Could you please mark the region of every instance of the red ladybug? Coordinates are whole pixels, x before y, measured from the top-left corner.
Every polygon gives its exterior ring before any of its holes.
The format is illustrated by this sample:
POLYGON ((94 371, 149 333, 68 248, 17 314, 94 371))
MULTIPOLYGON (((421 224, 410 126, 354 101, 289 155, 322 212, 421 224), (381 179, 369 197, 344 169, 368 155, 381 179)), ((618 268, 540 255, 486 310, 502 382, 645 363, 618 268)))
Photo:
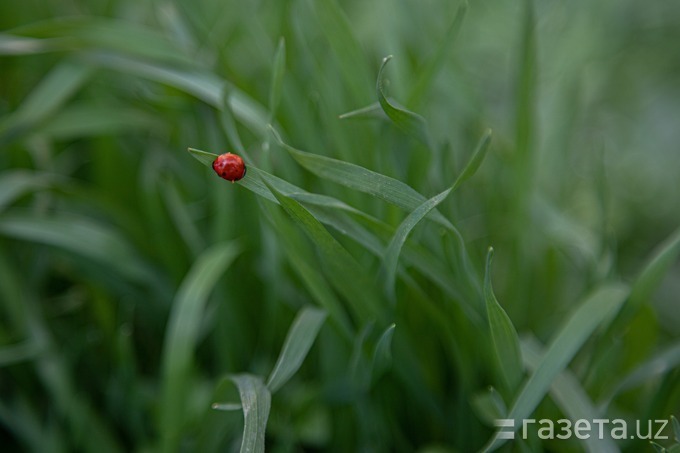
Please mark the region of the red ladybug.
POLYGON ((226 153, 218 156, 214 161, 212 165, 213 169, 217 174, 219 176, 224 179, 232 182, 232 183, 241 179, 246 175, 246 167, 241 157, 235 154, 230 153, 226 153))

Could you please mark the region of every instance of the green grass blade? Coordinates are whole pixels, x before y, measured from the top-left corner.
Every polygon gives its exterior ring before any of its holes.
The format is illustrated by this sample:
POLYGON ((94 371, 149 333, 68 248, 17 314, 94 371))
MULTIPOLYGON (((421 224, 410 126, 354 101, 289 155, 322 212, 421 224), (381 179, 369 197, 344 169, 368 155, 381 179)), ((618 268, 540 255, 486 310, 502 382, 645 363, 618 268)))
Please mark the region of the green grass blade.
POLYGON ((633 315, 643 304, 649 300, 674 262, 676 261, 680 252, 680 228, 672 233, 665 241, 658 246, 647 261, 639 275, 632 286, 630 297, 622 309, 621 318, 620 322, 625 322, 629 316, 633 315))
POLYGON ((260 377, 248 374, 233 375, 230 378, 238 388, 244 415, 244 427, 243 436, 240 453, 264 453, 265 449, 265 432, 271 404, 271 394, 260 377))
POLYGON ((243 92, 211 72, 192 66, 168 65, 147 60, 140 60, 130 56, 99 52, 87 52, 82 55, 89 62, 115 71, 134 75, 172 86, 190 94, 216 108, 222 108, 224 100, 224 91, 228 89, 227 101, 235 116, 259 136, 265 136, 268 117, 267 110, 259 103, 243 92))
MULTIPOLYGON (((302 151, 286 144, 275 129, 270 126, 270 130, 274 135, 278 143, 291 154, 294 159, 302 166, 319 177, 371 195, 409 211, 414 210, 427 199, 405 183, 354 164, 331 158, 302 151)), ((453 228, 452 224, 436 210, 429 214, 434 221, 448 228, 453 228)))
MULTIPOLYGON (((630 291, 625 285, 618 283, 610 283, 599 287, 582 301, 551 341, 541 361, 524 385, 520 391, 509 412, 507 418, 518 420, 529 418, 532 413, 546 394, 554 379, 568 364, 582 345, 597 328, 617 313, 630 291)), ((506 441, 499 438, 497 432, 483 450, 490 451, 499 447, 506 441)), ((518 429, 518 423, 514 425, 518 429)))
POLYGON ((27 97, 16 112, 0 124, 0 144, 9 141, 29 132, 43 121, 56 113, 68 99, 78 91, 89 79, 94 72, 89 66, 70 62, 63 62, 54 68, 27 97))
POLYGON ((364 322, 379 317, 381 301, 362 268, 351 255, 324 227, 314 216, 295 200, 282 194, 272 186, 268 185, 270 190, 284 209, 315 245, 318 249, 323 262, 327 267, 327 275, 333 286, 345 299, 351 308, 358 321, 364 322))
POLYGON ((187 402, 187 381, 192 363, 192 355, 197 345, 200 326, 203 319, 208 298, 218 280, 240 252, 239 247, 233 242, 216 245, 206 250, 197 259, 183 281, 174 299, 164 341, 162 359, 162 391, 160 403, 160 432, 163 433, 162 443, 164 451, 175 451, 181 435, 183 416, 187 402))
POLYGON ((343 114, 339 115, 338 119, 388 119, 385 114, 380 104, 380 102, 376 101, 368 106, 350 111, 343 114))
POLYGON ((395 282, 399 256, 408 236, 417 224, 443 201, 465 181, 474 175, 484 159, 491 139, 491 131, 487 130, 468 162, 451 187, 421 204, 408 215, 402 222, 393 236, 386 250, 384 257, 384 267, 386 271, 386 290, 391 299, 394 299, 395 282))
POLYGON ((371 374, 371 380, 374 384, 379 379, 392 364, 392 341, 396 325, 393 323, 383 332, 376 344, 373 354, 371 366, 372 373, 371 374))
POLYGON ((396 126, 407 134, 414 137, 432 150, 432 144, 427 128, 427 124, 424 118, 417 114, 396 106, 389 101, 386 96, 384 90, 383 72, 386 65, 393 56, 389 56, 384 58, 380 67, 377 80, 376 87, 377 94, 380 105, 385 113, 396 126))
POLYGON ((486 268, 484 282, 484 295, 490 331, 499 373, 503 380, 503 385, 509 395, 513 395, 519 386, 524 375, 519 339, 515 327, 507 314, 497 300, 494 294, 491 281, 491 266, 493 255, 493 248, 489 247, 486 262, 486 268))
POLYGON ((401 223, 391 240, 385 252, 383 265, 386 273, 385 286, 386 291, 390 298, 394 301, 395 293, 395 282, 399 256, 408 236, 416 225, 431 211, 438 205, 447 198, 452 191, 452 188, 450 188, 424 202, 410 213, 401 223))
POLYGON ((453 191, 475 174, 481 165, 485 158, 492 138, 492 130, 487 128, 480 141, 466 164, 464 168, 456 179, 452 187, 453 191))
POLYGON ((458 7, 455 16, 436 52, 421 73, 416 82, 413 86, 407 98, 408 100, 407 105, 412 106, 418 105, 423 99, 425 93, 433 84, 435 76, 444 64, 460 30, 468 8, 467 0, 458 7))
POLYGON ((622 392, 638 386, 656 377, 666 374, 680 365, 680 342, 675 342, 673 345, 656 354, 652 357, 640 364, 618 382, 615 387, 611 389, 601 404, 601 408, 606 408, 615 397, 622 392))
MULTIPOLYGON (((590 398, 577 379, 570 371, 565 369, 557 375, 550 388, 550 393, 553 399, 563 412, 566 417, 571 420, 577 420, 581 419, 590 420, 601 418, 602 414, 595 406, 590 398)), ((525 364, 529 370, 535 371, 540 364, 544 351, 538 340, 531 337, 521 342, 522 354, 525 364)), ((582 441, 586 450, 595 453, 604 452, 619 452, 618 448, 605 430, 605 437, 590 436, 582 441)))
POLYGON ((671 415, 672 427, 674 435, 674 440, 679 443, 680 443, 680 423, 677 418, 673 415, 671 415))
POLYGON ((281 352, 266 384, 271 393, 274 393, 290 379, 300 367, 305 358, 326 318, 326 311, 311 307, 305 307, 298 314, 289 330, 281 352))
POLYGON ((80 217, 62 214, 46 217, 19 211, 9 211, 0 218, 0 234, 14 238, 52 246, 79 255, 99 264, 113 269, 123 276, 137 282, 149 282, 154 278, 147 264, 141 260, 132 246, 116 231, 101 223, 80 217))
POLYGON ((0 368, 6 366, 25 361, 32 360, 41 352, 39 347, 34 342, 29 340, 19 344, 11 345, 3 345, 0 349, 0 368))
POLYGON ((59 179, 56 175, 28 171, 26 170, 9 170, 0 174, 0 212, 7 206, 11 204, 17 199, 26 194, 34 191, 46 188, 54 184, 59 179))
POLYGON ((270 93, 269 100, 270 124, 275 116, 281 99, 285 71, 286 57, 286 51, 285 40, 282 36, 279 41, 274 59, 273 69, 270 87, 270 93))

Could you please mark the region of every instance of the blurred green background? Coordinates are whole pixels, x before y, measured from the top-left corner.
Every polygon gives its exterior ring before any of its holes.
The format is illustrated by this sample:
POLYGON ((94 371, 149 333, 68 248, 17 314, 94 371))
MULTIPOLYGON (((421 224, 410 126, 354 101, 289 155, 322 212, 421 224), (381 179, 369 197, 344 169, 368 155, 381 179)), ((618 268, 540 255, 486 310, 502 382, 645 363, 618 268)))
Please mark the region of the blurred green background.
MULTIPOLYGON (((526 400, 532 418, 666 419, 680 415, 680 234, 680 57, 680 2, 558 1, 329 0, 243 1, 24 0, 0 2, 0 444, 3 451, 237 451, 242 443, 243 413, 210 409, 211 403, 239 399, 223 376, 244 372, 265 378, 274 365, 296 313, 308 306, 321 306, 329 315, 297 375, 273 393, 266 431, 267 451, 476 451, 494 437, 493 418, 516 415, 526 400), (481 167, 422 221, 413 224, 392 275, 388 264, 400 223, 421 203, 452 185, 488 128, 494 134, 481 167), (218 178, 186 149, 240 153, 250 165, 247 178, 233 185, 218 178), (539 362, 552 373, 543 390, 530 381, 539 362), (378 104, 377 80, 381 81, 392 107, 378 104), (484 265, 489 245, 495 249, 493 268, 484 265), (314 155, 298 154, 278 141, 269 123, 286 144, 314 155), (381 61, 393 56, 378 80, 381 61), (356 166, 394 178, 384 180, 356 166)), ((648 440, 543 441, 534 436, 502 447, 505 451, 652 451, 648 440)))

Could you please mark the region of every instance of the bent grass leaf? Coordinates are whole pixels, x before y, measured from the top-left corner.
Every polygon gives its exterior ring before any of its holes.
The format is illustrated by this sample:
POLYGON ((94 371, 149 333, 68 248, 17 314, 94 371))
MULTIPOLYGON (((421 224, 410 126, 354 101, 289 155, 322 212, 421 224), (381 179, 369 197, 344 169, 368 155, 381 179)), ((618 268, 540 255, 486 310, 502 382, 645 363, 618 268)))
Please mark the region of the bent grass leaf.
MULTIPOLYGON (((569 420, 593 420, 601 418, 602 412, 598 410, 574 374, 566 369, 556 376, 550 388, 551 397, 569 420)), ((533 371, 538 367, 544 352, 541 344, 534 337, 522 340, 521 345, 524 362, 528 369, 533 371)), ((619 452, 618 448, 609 435, 605 430, 604 437, 596 436, 589 436, 583 440, 586 451, 597 453, 619 452)))
MULTIPOLYGON (((517 420, 528 419, 546 394, 554 379, 568 364, 582 345, 599 326, 617 313, 628 295, 629 291, 628 287, 620 283, 611 283, 602 285, 584 299, 577 307, 549 344, 544 355, 534 371, 519 392, 506 418, 517 420)), ((505 439, 501 438, 498 431, 492 437, 483 450, 488 451, 495 450, 505 443, 505 439)), ((515 430, 520 427, 515 424, 515 430)))
POLYGON ((273 394, 292 377, 299 368, 304 360, 326 318, 326 311, 311 307, 305 307, 298 314, 289 330, 283 347, 275 365, 267 381, 267 386, 273 394))
POLYGON ((364 322, 379 317, 381 302, 373 286, 369 281, 361 266, 352 256, 325 228, 315 217, 298 202, 293 199, 282 194, 265 181, 272 193, 287 213, 317 247, 323 262, 327 267, 327 275, 332 285, 346 300, 357 319, 364 322))
POLYGON ((198 340, 200 327, 209 295, 220 277, 240 252, 239 247, 234 243, 230 242, 213 246, 202 253, 197 259, 184 279, 174 299, 163 346, 161 371, 162 381, 160 432, 162 433, 163 451, 174 451, 180 438, 187 392, 187 384, 192 361, 192 355, 198 340))
POLYGON ((523 377, 523 370, 519 339, 515 327, 507 314, 497 300, 494 294, 491 281, 491 266, 493 255, 493 248, 489 247, 486 262, 486 268, 484 282, 484 295, 490 331, 497 363, 497 367, 508 395, 514 395, 523 377))
POLYGON ((407 134, 413 136, 429 148, 433 149, 427 128, 427 123, 423 117, 391 103, 387 98, 384 92, 383 72, 387 63, 392 59, 391 55, 384 58, 380 67, 377 80, 376 87, 377 94, 380 105, 385 113, 396 126, 407 134))
POLYGON ((455 42, 456 38, 464 20, 468 7, 467 0, 458 7, 455 16, 435 54, 422 71, 408 96, 408 105, 412 107, 421 101, 426 90, 433 85, 433 81, 437 73, 447 59, 450 49, 455 42))
POLYGON ((241 401, 241 405, 244 415, 244 427, 243 436, 240 453, 264 453, 265 449, 265 435, 267 422, 271 404, 271 393, 265 385, 260 377, 249 374, 230 375, 230 378, 238 388, 241 401))
POLYGON ((286 51, 285 40, 282 36, 279 41, 274 59, 273 69, 270 87, 269 106, 269 122, 272 122, 278 108, 281 98, 282 89, 285 70, 286 58, 286 51))
POLYGON ((387 273, 386 284, 386 290, 391 299, 394 299, 394 289, 399 256, 408 236, 417 224, 443 201, 466 180, 473 176, 481 164, 487 152, 491 137, 491 130, 487 130, 465 167, 456 179, 450 188, 422 203, 416 208, 402 221, 387 247, 384 257, 384 267, 387 273))
MULTIPOLYGON (((269 125, 270 130, 279 144, 290 153, 293 158, 302 166, 319 177, 371 195, 408 211, 413 210, 426 201, 425 197, 406 184, 395 179, 351 163, 299 150, 285 143, 275 129, 269 125)), ((445 227, 452 229, 453 225, 437 211, 433 211, 429 216, 435 221, 445 227)))

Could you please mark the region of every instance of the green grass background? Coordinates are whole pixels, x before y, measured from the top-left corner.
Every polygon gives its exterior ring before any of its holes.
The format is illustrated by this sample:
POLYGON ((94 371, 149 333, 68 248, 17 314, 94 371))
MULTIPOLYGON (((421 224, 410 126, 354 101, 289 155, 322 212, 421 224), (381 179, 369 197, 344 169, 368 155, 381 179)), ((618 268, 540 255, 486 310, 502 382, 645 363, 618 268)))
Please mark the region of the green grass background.
MULTIPOLYGON (((664 419, 680 415, 680 148, 680 58, 680 5, 676 2, 576 1, 310 0, 263 1, 205 0, 26 0, 0 3, 0 442, 3 451, 262 451, 473 451, 488 447, 511 451, 652 451, 648 440, 540 440, 534 430, 526 441, 495 445, 494 417, 579 418, 664 419), (212 158, 211 153, 238 152, 248 161, 248 176, 235 185, 218 179, 207 166, 212 158)), ((670 448, 674 441, 670 424, 660 445, 670 448)))

